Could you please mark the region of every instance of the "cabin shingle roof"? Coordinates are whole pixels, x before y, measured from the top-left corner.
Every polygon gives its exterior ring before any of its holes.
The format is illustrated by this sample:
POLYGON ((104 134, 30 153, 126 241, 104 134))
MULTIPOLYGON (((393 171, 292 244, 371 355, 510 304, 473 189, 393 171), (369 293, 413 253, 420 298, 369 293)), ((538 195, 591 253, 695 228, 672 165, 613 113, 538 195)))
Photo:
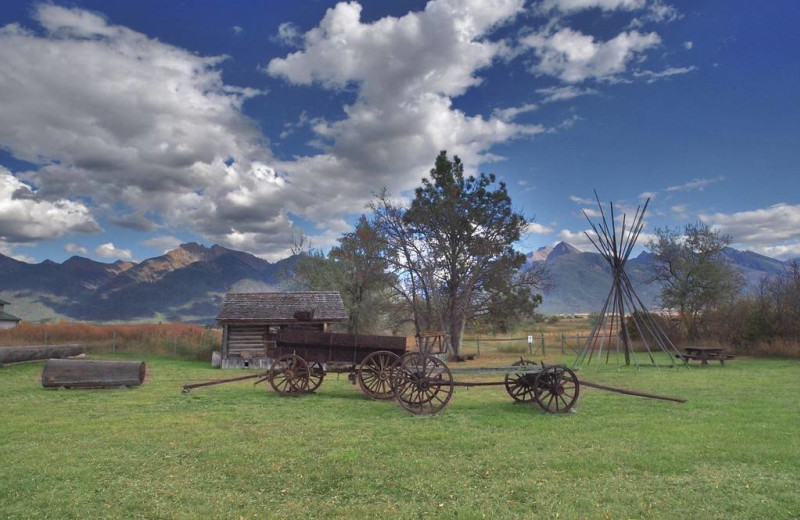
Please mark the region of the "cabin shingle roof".
POLYGON ((19 322, 22 320, 21 319, 17 317, 2 311, 0 311, 0 321, 10 321, 19 322))
POLYGON ((341 297, 339 292, 297 292, 275 293, 226 293, 216 320, 221 321, 298 322, 295 314, 312 312, 312 320, 316 322, 336 322, 345 321, 347 317, 341 297))

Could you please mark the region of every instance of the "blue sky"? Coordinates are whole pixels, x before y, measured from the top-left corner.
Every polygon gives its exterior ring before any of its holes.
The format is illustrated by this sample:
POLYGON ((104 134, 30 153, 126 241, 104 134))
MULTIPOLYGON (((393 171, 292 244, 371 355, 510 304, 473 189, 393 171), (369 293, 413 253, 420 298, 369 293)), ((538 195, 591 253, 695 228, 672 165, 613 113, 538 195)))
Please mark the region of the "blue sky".
POLYGON ((373 193, 384 187, 400 199, 408 195, 430 168, 440 148, 463 158, 471 171, 493 172, 506 182, 516 206, 535 219, 519 248, 526 251, 563 240, 588 250, 582 208, 592 208, 593 189, 631 212, 646 196, 652 196, 645 234, 659 227, 702 221, 733 237, 734 246, 785 259, 800 257, 800 36, 800 4, 793 1, 542 0, 450 1, 345 2, 4 2, 0 14, 0 253, 29 261, 62 261, 75 253, 104 261, 148 258, 186 241, 225 245, 274 260, 287 255, 294 235, 307 234, 316 247, 327 248, 353 223, 373 193))

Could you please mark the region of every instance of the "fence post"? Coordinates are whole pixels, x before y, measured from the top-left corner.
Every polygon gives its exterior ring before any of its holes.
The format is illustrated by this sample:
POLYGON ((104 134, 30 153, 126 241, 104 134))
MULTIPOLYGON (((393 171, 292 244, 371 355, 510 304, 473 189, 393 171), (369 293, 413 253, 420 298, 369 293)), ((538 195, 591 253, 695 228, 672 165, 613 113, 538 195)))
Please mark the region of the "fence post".
POLYGON ((117 332, 115 331, 113 331, 112 338, 112 353, 116 353, 116 344, 117 332))
POLYGON ((479 336, 476 335, 476 340, 477 356, 480 357, 480 347, 479 336))
POLYGON ((579 334, 576 333, 576 345, 575 350, 578 351, 579 351, 580 347, 580 338, 579 334))
POLYGON ((545 349, 545 339, 543 331, 541 334, 540 332, 541 346, 542 353, 544 353, 545 349))
POLYGON ((533 335, 528 335, 527 337, 527 341, 529 353, 529 355, 532 355, 533 353, 532 347, 533 341, 533 335))
POLYGON ((563 332, 562 331, 561 338, 561 346, 562 352, 564 352, 565 346, 565 336, 563 332))

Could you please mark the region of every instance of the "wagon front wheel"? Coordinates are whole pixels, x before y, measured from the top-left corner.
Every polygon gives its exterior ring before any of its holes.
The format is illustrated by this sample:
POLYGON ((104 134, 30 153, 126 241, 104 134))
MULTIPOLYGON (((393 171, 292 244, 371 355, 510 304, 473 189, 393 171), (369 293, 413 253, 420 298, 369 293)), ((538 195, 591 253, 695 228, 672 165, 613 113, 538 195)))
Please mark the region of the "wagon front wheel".
POLYGON ((369 397, 376 400, 380 400, 391 399, 394 395, 391 379, 391 370, 392 366, 400 356, 389 351, 379 351, 370 354, 364 358, 357 370, 357 377, 358 383, 362 391, 369 397))
POLYGON ((269 382, 272 388, 280 395, 295 396, 307 391, 309 387, 310 377, 310 372, 308 364, 303 359, 296 355, 292 354, 287 354, 279 357, 274 360, 270 369, 269 376, 269 382))
POLYGON ((535 384, 535 399, 542 409, 551 413, 565 413, 570 411, 578 399, 580 385, 577 377, 573 371, 563 366, 550 366, 541 371, 536 377, 535 384))
POLYGON ((430 355, 421 353, 407 353, 399 358, 393 365, 391 375, 392 386, 398 403, 404 408, 414 414, 435 414, 441 411, 447 405, 453 394, 453 379, 449 368, 440 360, 430 355))

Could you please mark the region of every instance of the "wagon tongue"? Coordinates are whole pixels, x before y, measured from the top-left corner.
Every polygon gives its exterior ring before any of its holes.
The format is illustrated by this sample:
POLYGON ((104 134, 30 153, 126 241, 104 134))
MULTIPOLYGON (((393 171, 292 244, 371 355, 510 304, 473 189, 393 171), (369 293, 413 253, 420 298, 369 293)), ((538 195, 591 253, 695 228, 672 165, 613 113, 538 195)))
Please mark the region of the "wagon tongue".
POLYGON ((683 403, 687 402, 685 399, 654 394, 629 390, 630 389, 617 388, 581 380, 581 385, 587 386, 601 390, 628 395, 661 400, 683 403))
POLYGON ((262 377, 252 384, 256 385, 263 382, 267 381, 269 379, 269 375, 270 374, 266 373, 262 377))

